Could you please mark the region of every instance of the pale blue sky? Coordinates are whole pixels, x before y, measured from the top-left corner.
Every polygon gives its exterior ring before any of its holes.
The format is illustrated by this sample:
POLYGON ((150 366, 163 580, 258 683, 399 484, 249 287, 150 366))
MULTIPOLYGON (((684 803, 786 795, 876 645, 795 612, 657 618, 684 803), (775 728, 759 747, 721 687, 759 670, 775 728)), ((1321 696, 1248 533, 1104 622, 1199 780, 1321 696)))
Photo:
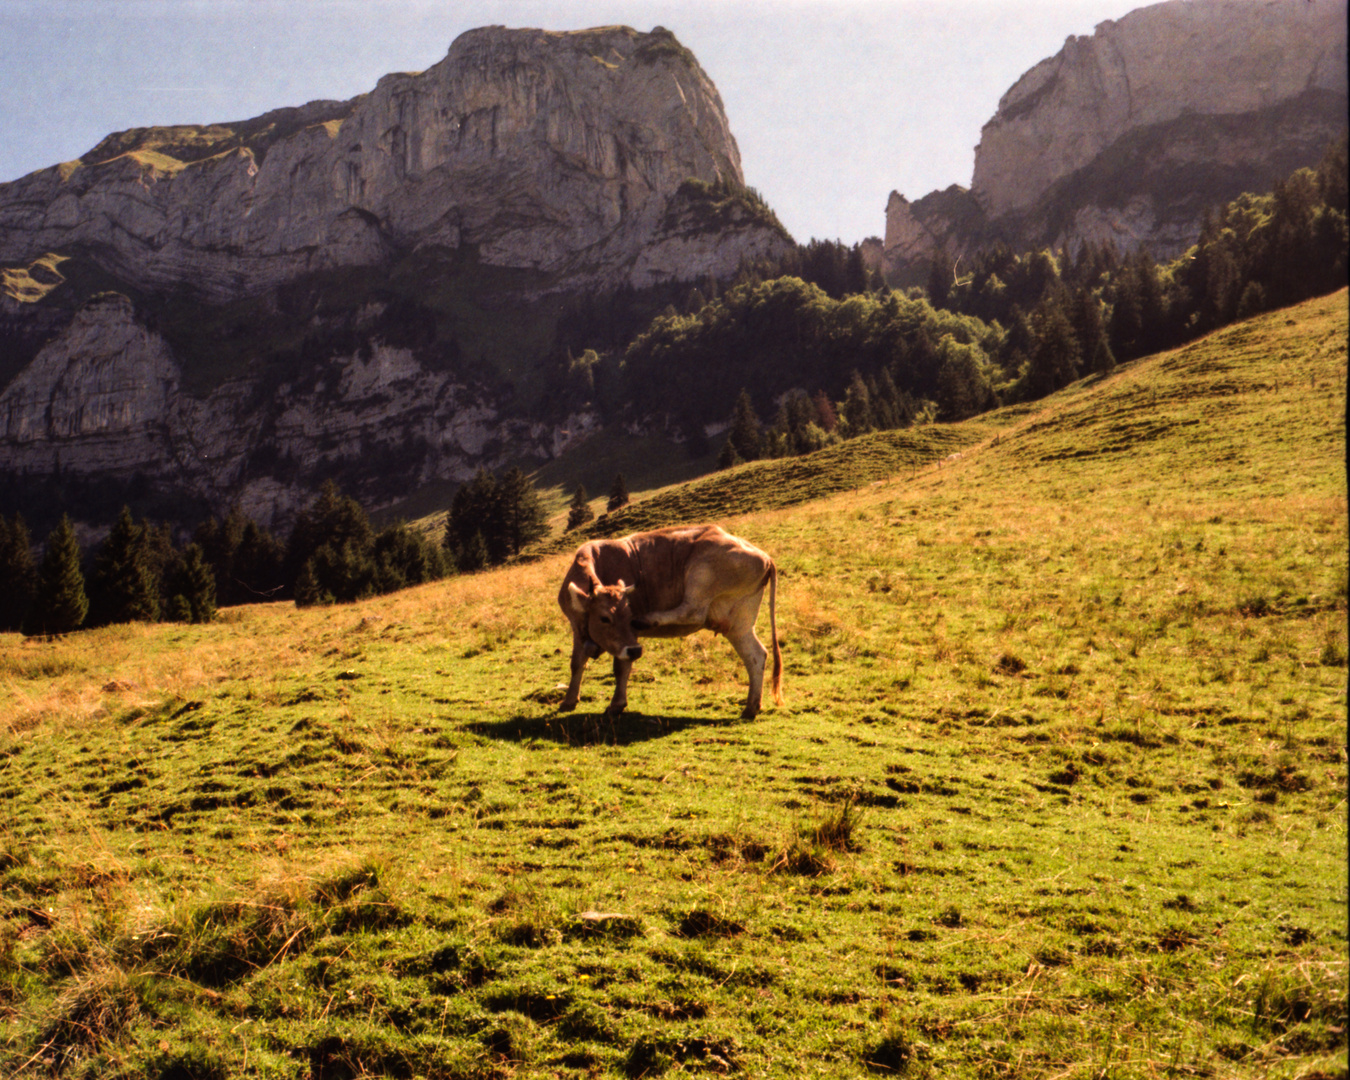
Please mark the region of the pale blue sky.
POLYGON ((968 185, 981 126, 993 115, 1000 97, 1024 71, 1059 50, 1068 35, 1090 35, 1097 23, 1141 6, 1126 0, 591 0, 0 0, 0 182, 83 154, 109 132, 131 127, 246 119, 273 108, 324 98, 346 99, 369 90, 385 72, 425 69, 441 59, 458 33, 481 25, 536 26, 558 30, 622 23, 644 30, 663 24, 692 49, 721 92, 741 152, 746 181, 761 191, 797 239, 840 239, 852 243, 883 232, 886 200, 893 189, 914 199, 954 183, 968 185))

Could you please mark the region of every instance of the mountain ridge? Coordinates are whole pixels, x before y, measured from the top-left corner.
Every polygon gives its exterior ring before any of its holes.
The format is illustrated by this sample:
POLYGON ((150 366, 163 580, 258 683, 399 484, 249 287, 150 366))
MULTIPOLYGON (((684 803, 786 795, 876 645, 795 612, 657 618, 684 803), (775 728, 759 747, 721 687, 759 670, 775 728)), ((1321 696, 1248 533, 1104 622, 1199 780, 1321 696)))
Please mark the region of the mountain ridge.
POLYGON ((739 153, 716 88, 691 53, 668 31, 610 27, 562 32, 485 26, 459 36, 441 61, 422 72, 387 74, 367 93, 343 102, 322 100, 236 122, 112 132, 81 157, 0 186, 0 466, 34 481, 57 473, 124 486, 141 482, 220 512, 235 502, 263 521, 281 521, 305 503, 319 481, 337 473, 377 507, 421 483, 459 479, 521 457, 545 457, 590 425, 585 417, 533 417, 559 311, 570 296, 729 277, 745 260, 777 256, 792 239, 744 182, 739 153), (78 382, 89 408, 63 389, 78 382))
POLYGON ((1070 37, 1059 52, 1033 66, 1002 96, 996 113, 983 127, 969 188, 955 186, 913 201, 894 191, 888 200, 882 252, 873 258, 898 282, 920 282, 939 249, 954 257, 1002 242, 1014 250, 1073 247, 1085 241, 1113 243, 1126 253, 1147 246, 1156 258, 1173 258, 1196 240, 1204 211, 1248 191, 1263 191, 1298 167, 1314 165, 1347 123, 1345 0, 1319 4, 1253 4, 1227 0, 1167 0, 1101 23, 1090 37, 1070 37))
POLYGON ((0 185, 0 262, 21 264, 51 250, 83 245, 89 257, 137 288, 189 287, 216 302, 256 293, 306 272, 341 266, 387 264, 394 253, 431 245, 475 245, 484 262, 556 274, 555 287, 624 283, 638 286, 685 276, 680 263, 645 260, 635 279, 632 264, 656 231, 671 195, 686 179, 743 184, 739 153, 717 91, 695 59, 669 32, 609 28, 559 33, 489 27, 460 34, 443 60, 423 72, 386 74, 370 92, 345 102, 318 101, 235 123, 136 129, 111 134, 79 159, 0 185))

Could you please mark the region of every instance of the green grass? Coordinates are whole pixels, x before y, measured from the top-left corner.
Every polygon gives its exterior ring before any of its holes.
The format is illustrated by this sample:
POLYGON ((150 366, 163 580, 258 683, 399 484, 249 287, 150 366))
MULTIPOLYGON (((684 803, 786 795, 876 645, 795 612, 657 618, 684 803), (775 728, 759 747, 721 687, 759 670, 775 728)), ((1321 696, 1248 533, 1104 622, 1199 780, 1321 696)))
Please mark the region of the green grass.
MULTIPOLYGON (((608 487, 591 489, 598 518, 591 524, 545 543, 545 550, 566 550, 589 538, 622 536, 636 531, 796 506, 840 492, 860 489, 898 477, 916 478, 922 470, 940 468, 942 460, 978 439, 979 430, 961 425, 926 425, 871 434, 801 457, 753 462, 641 494, 629 506, 603 514, 608 487)), ((650 465, 634 474, 643 488, 673 473, 697 474, 712 467, 709 457, 691 462, 671 462, 668 444, 659 471, 650 465)), ((569 482, 547 491, 560 509, 576 485, 569 478, 576 474, 562 458, 555 473, 545 473, 544 482, 568 469, 569 482)), ((597 460, 609 460, 605 443, 597 460)), ((646 449, 661 453, 653 440, 646 449)))
POLYGON ((608 674, 592 664, 578 713, 558 715, 570 643, 554 598, 566 555, 332 609, 239 608, 206 627, 114 627, 46 643, 0 638, 0 1066, 15 1076, 632 1077, 693 1072, 755 1076, 1328 1077, 1346 1074, 1346 293, 1244 324, 1039 403, 956 428, 961 458, 872 470, 796 506, 778 493, 835 473, 810 460, 758 465, 708 479, 742 495, 667 494, 672 507, 718 519, 776 556, 787 705, 738 722, 743 672, 726 643, 710 636, 653 642, 632 675, 629 715, 604 721, 608 674))

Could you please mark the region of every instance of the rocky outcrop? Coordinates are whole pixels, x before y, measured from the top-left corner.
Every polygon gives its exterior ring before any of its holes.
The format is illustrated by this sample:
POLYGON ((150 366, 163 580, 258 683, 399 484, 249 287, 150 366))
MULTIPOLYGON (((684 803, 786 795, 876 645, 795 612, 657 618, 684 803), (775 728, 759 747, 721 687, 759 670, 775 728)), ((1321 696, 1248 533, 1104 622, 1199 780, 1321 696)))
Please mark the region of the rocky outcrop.
POLYGON ((955 255, 965 251, 969 236, 984 224, 985 217, 966 189, 954 185, 942 192, 934 192, 913 204, 897 192, 891 192, 886 211, 886 226, 883 244, 886 262, 898 265, 925 263, 933 251, 943 248, 955 255))
POLYGON ((130 299, 110 292, 93 298, 0 395, 0 448, 8 471, 35 478, 70 471, 124 485, 128 478, 176 492, 187 505, 218 507, 236 504, 264 524, 287 522, 310 498, 324 476, 344 473, 371 506, 435 480, 463 481, 481 466, 494 468, 519 455, 555 456, 590 430, 594 418, 576 415, 550 425, 504 416, 493 403, 446 372, 428 371, 410 349, 377 344, 368 351, 326 357, 321 372, 306 371, 293 381, 268 382, 255 376, 228 380, 204 397, 184 392, 180 369, 166 340, 139 320, 130 299))
POLYGON ((110 135, 86 155, 0 187, 0 473, 41 486, 43 476, 81 477, 115 491, 139 485, 220 510, 235 502, 265 522, 284 522, 324 479, 335 475, 374 508, 424 483, 464 479, 479 467, 556 454, 592 429, 595 418, 537 406, 548 390, 544 364, 558 311, 571 295, 733 275, 743 260, 782 254, 792 240, 744 182, 737 148, 718 93, 691 53, 664 29, 643 33, 621 27, 564 33, 489 27, 461 35, 441 62, 423 73, 386 75, 370 93, 346 102, 319 101, 238 123, 135 130, 110 135))
POLYGON ((1204 210, 1248 190, 1268 190, 1273 182, 1299 167, 1314 164, 1347 123, 1346 4, 1343 0, 1170 0, 1100 24, 1091 37, 1070 37, 1060 52, 1029 70, 1002 98, 997 113, 983 128, 970 188, 937 193, 912 203, 893 194, 887 212, 886 262, 894 272, 923 260, 941 243, 952 254, 1001 240, 1020 248, 1110 239, 1126 250, 1147 245, 1157 257, 1175 255, 1195 240, 1204 210))
MULTIPOLYGON (((739 154, 716 89, 691 54, 666 31, 643 34, 623 27, 561 34, 494 27, 471 31, 456 39, 445 59, 424 73, 386 75, 370 93, 348 102, 318 102, 237 124, 136 130, 109 137, 82 158, 0 186, 0 262, 22 264, 47 251, 80 250, 136 288, 162 289, 189 284, 216 301, 259 291, 318 268, 381 264, 393 252, 427 245, 474 246, 487 264, 526 268, 557 276, 554 284, 612 278, 646 249, 674 194, 685 179, 742 181, 739 154)), ((648 253, 642 276, 682 274, 679 261, 654 266, 648 253)))

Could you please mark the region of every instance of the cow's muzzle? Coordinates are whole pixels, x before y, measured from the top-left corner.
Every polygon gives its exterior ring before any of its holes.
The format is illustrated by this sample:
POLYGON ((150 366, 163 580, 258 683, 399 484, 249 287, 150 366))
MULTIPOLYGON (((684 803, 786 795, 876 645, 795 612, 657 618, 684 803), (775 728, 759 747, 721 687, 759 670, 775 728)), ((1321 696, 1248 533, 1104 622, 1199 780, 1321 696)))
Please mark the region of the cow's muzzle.
POLYGON ((620 658, 625 660, 632 661, 639 659, 643 653, 643 647, 639 645, 625 647, 622 651, 620 658))

